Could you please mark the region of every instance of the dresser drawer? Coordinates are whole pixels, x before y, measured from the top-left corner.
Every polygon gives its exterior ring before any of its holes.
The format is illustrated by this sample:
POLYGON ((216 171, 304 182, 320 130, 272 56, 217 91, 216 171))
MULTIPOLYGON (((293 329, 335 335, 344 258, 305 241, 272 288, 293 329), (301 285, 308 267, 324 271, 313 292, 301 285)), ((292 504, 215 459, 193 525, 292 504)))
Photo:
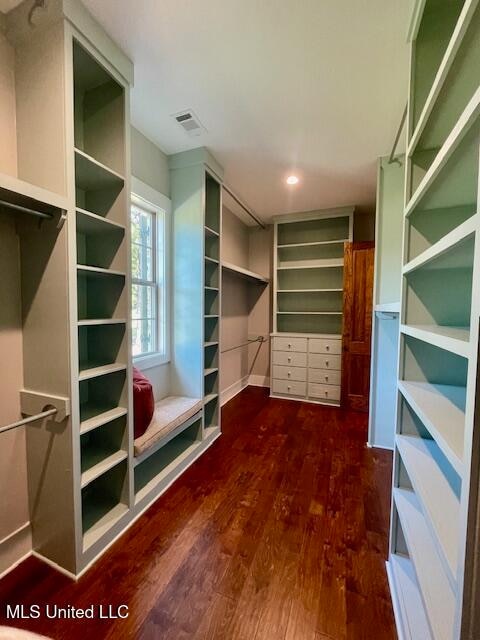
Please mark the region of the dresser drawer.
POLYGON ((273 337, 273 350, 280 351, 307 352, 307 338, 283 337, 273 337))
POLYGON ((311 354, 309 356, 309 367, 312 368, 324 369, 335 370, 341 370, 341 356, 337 355, 311 354))
POLYGON ((308 386, 309 397, 335 401, 340 401, 340 386, 325 385, 323 384, 310 383, 308 386))
POLYGON ((309 369, 309 383, 319 383, 327 385, 341 385, 341 371, 318 369, 309 369))
POLYGON ((283 380, 306 381, 307 376, 307 372, 306 368, 273 365, 273 378, 283 380))
POLYGON ((307 353, 290 352, 278 351, 273 351, 273 365, 281 365, 297 367, 307 367, 307 353))
POLYGON ((342 341, 339 339, 329 339, 311 338, 309 348, 310 353, 337 354, 341 354, 342 348, 342 341))
POLYGON ((299 382, 284 380, 273 380, 272 391, 277 394, 285 395, 300 396, 304 397, 306 394, 306 382, 299 382))

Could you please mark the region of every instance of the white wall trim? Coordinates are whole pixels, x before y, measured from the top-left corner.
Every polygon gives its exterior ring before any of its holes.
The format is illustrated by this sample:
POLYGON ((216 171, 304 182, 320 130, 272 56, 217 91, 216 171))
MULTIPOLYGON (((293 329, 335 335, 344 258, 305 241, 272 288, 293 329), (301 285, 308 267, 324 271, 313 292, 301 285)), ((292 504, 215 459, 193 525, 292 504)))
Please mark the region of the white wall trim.
POLYGON ((253 386, 266 387, 270 387, 270 380, 269 376, 263 376, 251 374, 248 379, 248 385, 253 386))
POLYGON ((26 523, 1 540, 0 541, 0 579, 16 567, 24 560, 31 555, 32 550, 32 546, 30 522, 26 523))
POLYGON ((239 393, 248 386, 249 376, 245 376, 228 387, 221 392, 220 397, 221 407, 225 404, 239 393))

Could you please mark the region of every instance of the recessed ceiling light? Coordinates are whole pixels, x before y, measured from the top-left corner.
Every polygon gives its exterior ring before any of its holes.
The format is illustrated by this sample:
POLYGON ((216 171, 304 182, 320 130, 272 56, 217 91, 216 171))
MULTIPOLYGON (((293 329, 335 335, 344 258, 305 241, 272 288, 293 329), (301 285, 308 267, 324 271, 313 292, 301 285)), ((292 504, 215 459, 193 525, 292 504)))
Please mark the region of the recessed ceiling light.
POLYGON ((286 181, 288 185, 294 185, 298 184, 299 180, 298 176, 292 175, 288 177, 286 181))

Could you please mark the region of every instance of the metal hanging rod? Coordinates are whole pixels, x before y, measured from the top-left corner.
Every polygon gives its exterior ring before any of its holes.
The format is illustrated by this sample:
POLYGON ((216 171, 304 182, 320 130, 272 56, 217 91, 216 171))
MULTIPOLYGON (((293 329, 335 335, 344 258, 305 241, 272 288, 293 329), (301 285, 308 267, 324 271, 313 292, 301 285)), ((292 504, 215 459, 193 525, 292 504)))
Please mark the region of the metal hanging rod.
POLYGON ((388 164, 399 163, 397 164, 401 165, 401 163, 395 156, 396 149, 398 145, 402 131, 404 127, 407 115, 408 108, 408 104, 406 104, 396 136, 394 142, 393 147, 391 153, 389 157, 388 164))
POLYGON ((255 338, 247 341, 247 342, 222 350, 221 349, 221 353, 223 353, 238 349, 255 343, 262 343, 267 342, 267 338, 263 336, 259 336, 255 338))
POLYGON ((52 408, 52 409, 44 411, 38 414, 28 417, 16 422, 6 426, 0 428, 0 433, 3 433, 12 430, 16 428, 30 423, 56 414, 58 410, 56 408, 52 408))
POLYGON ((257 217, 245 203, 241 201, 241 200, 226 184, 222 184, 223 188, 235 201, 254 221, 265 230, 266 227, 263 221, 257 217))
POLYGON ((38 217, 44 219, 51 219, 52 217, 51 215, 32 209, 8 202, 9 201, 0 200, 0 206, 3 206, 19 212, 24 213, 38 217))

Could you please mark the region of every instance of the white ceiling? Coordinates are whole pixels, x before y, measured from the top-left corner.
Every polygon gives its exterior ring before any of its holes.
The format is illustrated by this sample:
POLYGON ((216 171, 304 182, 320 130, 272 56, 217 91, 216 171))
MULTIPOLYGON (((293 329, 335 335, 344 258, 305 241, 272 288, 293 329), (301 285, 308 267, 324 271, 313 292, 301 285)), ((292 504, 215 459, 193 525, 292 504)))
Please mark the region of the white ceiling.
POLYGON ((408 64, 408 51, 405 37, 412 0, 136 0, 83 0, 86 6, 135 63, 135 85, 132 95, 132 123, 167 153, 206 145, 226 169, 226 180, 255 211, 266 219, 275 214, 349 204, 372 206, 375 199, 376 157, 389 154, 406 101, 408 64), (191 107, 208 132, 191 139, 170 116, 191 107), (295 188, 285 186, 285 178, 295 172, 302 182, 295 188))

